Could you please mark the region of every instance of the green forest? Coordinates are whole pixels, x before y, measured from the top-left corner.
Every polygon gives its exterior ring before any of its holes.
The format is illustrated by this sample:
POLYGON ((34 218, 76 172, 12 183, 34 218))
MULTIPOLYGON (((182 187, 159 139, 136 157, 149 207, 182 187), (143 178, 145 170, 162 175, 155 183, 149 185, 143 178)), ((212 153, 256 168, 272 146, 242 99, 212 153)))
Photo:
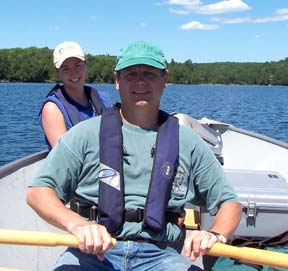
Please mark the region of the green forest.
MULTIPOLYGON (((245 63, 235 62, 195 63, 189 59, 182 63, 177 62, 173 60, 167 63, 170 74, 170 78, 169 82, 175 84, 223 84, 227 85, 231 84, 244 85, 288 85, 288 57, 284 60, 260 63, 249 62, 245 63)), ((0 82, 56 82, 58 79, 54 71, 52 58, 53 50, 48 48, 40 48, 32 47, 28 48, 0 49, 0 82)), ((88 74, 87 83, 113 83, 113 71, 116 61, 116 57, 108 55, 95 55, 87 54, 88 74)))

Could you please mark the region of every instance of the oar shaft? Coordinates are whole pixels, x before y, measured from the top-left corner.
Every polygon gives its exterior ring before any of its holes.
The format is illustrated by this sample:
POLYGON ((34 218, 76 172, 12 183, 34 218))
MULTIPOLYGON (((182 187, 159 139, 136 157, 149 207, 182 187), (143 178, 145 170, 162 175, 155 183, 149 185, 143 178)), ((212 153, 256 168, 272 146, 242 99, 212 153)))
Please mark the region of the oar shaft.
MULTIPOLYGON (((5 244, 25 245, 48 246, 63 246, 78 247, 78 243, 77 239, 74 235, 68 234, 62 234, 46 232, 28 231, 8 230, 4 230, 0 229, 0 243, 5 244)), ((116 239, 112 238, 113 245, 116 246, 116 239)))
MULTIPOLYGON (((208 250, 207 254, 213 256, 221 256, 238 259, 249 263, 265 265, 278 268, 284 268, 288 269, 288 254, 252 248, 244 247, 237 247, 220 243, 216 243, 210 250, 208 250)), ((25 245, 46 246, 63 246, 78 247, 78 243, 77 239, 74 235, 66 234, 62 234, 46 232, 28 231, 12 230, 0 229, 0 243, 5 244, 25 245)), ((116 246, 116 239, 112 238, 113 245, 116 246)))
POLYGON ((78 243, 76 237, 72 235, 68 235, 54 233, 44 232, 27 231, 7 230, 0 230, 0 242, 4 244, 28 245, 49 246, 68 246, 77 247, 78 243))
POLYGON ((272 267, 280 268, 284 268, 288 269, 288 254, 271 251, 265 250, 246 247, 237 247, 220 243, 216 243, 208 252, 207 254, 213 256, 222 256, 241 260, 248 263, 266 265, 272 267))

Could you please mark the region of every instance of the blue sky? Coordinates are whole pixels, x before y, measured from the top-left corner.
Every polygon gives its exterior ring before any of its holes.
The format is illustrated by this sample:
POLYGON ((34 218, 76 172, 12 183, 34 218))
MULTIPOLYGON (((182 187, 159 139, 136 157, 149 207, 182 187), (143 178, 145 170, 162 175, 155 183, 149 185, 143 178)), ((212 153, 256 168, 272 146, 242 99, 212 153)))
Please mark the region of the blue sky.
POLYGON ((223 61, 248 62, 254 62, 277 61, 288 57, 288 0, 202 0, 84 0, 80 1, 68 0, 25 0, 10 0, 1 2, 0 29, 1 36, 0 49, 21 47, 26 48, 32 46, 54 48, 59 42, 72 40, 77 41, 82 47, 85 52, 95 55, 102 54, 117 55, 121 47, 137 40, 148 40, 158 44, 163 50, 168 61, 174 60, 181 63, 189 59, 196 63, 207 63, 223 61))

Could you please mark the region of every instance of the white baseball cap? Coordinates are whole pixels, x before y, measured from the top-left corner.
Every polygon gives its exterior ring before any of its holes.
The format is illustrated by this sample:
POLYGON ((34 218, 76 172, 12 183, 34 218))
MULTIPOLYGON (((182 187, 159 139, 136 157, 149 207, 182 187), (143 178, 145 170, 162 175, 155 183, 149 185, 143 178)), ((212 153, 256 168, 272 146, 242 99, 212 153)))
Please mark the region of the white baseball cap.
POLYGON ((55 49, 53 55, 53 61, 56 68, 59 69, 65 60, 69 58, 74 57, 79 59, 83 61, 85 61, 85 56, 83 51, 80 46, 80 45, 75 42, 71 41, 67 41, 58 45, 55 49))

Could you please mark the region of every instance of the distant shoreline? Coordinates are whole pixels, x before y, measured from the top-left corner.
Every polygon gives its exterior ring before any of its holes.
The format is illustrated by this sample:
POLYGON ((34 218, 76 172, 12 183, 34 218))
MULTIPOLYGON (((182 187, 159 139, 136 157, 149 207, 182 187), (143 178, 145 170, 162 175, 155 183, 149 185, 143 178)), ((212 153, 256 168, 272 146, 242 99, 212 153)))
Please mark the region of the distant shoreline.
MULTIPOLYGON (((192 84, 174 83, 168 83, 167 86, 180 85, 185 85, 190 86, 188 85, 203 86, 265 86, 269 87, 272 86, 287 87, 286 85, 282 85, 264 84, 224 84, 214 83, 216 84, 208 83, 192 84)), ((3 79, 5 80, 0 80, 0 84, 42 84, 51 84, 62 83, 58 81, 50 81, 38 82, 34 82, 12 81, 7 80, 3 79)), ((95 82, 85 82, 85 84, 115 84, 113 83, 95 82)))

